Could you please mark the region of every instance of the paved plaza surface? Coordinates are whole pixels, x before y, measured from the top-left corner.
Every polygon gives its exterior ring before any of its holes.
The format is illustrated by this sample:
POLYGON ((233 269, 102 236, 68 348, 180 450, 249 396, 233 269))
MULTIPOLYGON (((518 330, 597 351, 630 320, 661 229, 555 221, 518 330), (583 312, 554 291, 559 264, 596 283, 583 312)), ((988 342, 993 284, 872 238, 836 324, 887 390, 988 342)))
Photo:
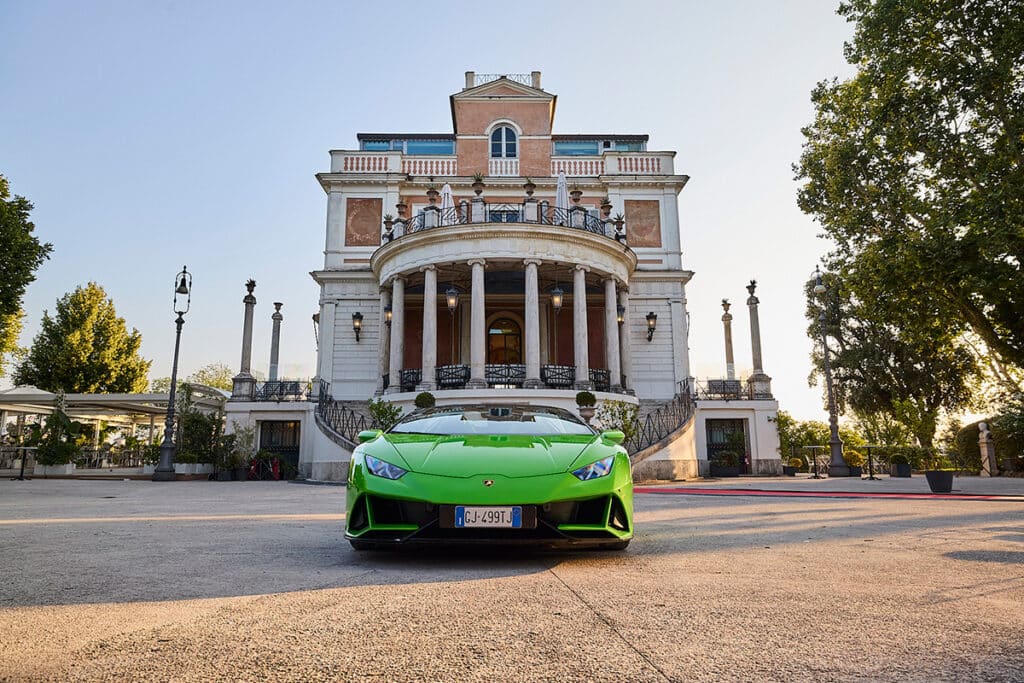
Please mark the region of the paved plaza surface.
POLYGON ((927 492, 922 476, 908 481, 809 480, 803 478, 687 483, 636 496, 637 537, 626 552, 543 553, 467 551, 356 553, 342 539, 344 488, 268 482, 175 482, 42 480, 0 483, 0 680, 117 680, 622 681, 1023 680, 1024 664, 1024 480, 957 479, 956 490, 1008 496, 991 500, 958 500, 765 496, 756 491, 707 496, 712 489, 752 487, 765 490, 927 492))

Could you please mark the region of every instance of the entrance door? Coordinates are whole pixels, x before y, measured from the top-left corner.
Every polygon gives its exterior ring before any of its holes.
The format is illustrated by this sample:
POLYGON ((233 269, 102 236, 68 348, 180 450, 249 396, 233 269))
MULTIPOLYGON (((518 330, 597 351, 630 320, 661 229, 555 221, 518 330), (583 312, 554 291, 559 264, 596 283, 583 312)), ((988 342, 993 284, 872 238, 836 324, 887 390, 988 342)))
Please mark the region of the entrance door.
POLYGON ((260 426, 260 438, 259 442, 260 450, 269 452, 278 456, 281 464, 281 478, 286 479, 293 479, 297 476, 298 468, 300 433, 300 423, 296 421, 261 421, 260 426))
POLYGON ((717 463, 721 466, 726 467, 737 466, 741 475, 749 472, 749 460, 750 456, 749 441, 746 429, 747 419, 706 419, 705 424, 707 440, 706 444, 709 463, 717 463))
POLYGON ((509 318, 499 318, 492 322, 488 330, 488 363, 505 365, 518 364, 522 363, 521 342, 521 331, 518 323, 509 318))

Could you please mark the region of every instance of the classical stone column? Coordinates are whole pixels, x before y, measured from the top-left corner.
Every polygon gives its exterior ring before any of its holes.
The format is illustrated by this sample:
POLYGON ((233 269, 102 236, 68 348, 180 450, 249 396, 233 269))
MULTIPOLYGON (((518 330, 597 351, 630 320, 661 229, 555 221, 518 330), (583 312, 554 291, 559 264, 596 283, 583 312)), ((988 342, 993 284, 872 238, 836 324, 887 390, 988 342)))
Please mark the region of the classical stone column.
POLYGON ((280 329, 283 315, 279 312, 284 303, 278 302, 274 302, 275 311, 272 315, 272 334, 270 354, 270 362, 268 376, 268 381, 275 382, 278 378, 280 338, 280 329))
POLYGON ((390 342, 389 387, 386 393, 399 393, 401 389, 401 372, 404 360, 404 302, 405 280, 402 276, 396 276, 392 283, 392 321, 390 342))
POLYGON ((325 302, 321 302, 318 327, 319 331, 318 366, 318 376, 320 380, 331 384, 333 379, 334 324, 337 306, 336 302, 325 302))
POLYGON ((751 393, 751 398, 767 398, 771 396, 770 377, 765 374, 763 370, 759 327, 758 308, 759 300, 754 293, 756 289, 756 280, 752 280, 746 288, 749 294, 747 301, 750 317, 753 372, 749 380, 749 385, 751 393))
POLYGON ((232 400, 247 400, 251 399, 255 386, 255 380, 251 373, 251 359, 254 306, 257 302, 253 294, 256 284, 255 280, 251 279, 246 282, 247 293, 243 300, 245 306, 240 371, 233 379, 232 400))
POLYGON ((421 269, 424 274, 424 288, 423 307, 421 380, 416 390, 425 391, 432 391, 435 386, 435 373, 437 354, 437 277, 436 268, 431 265, 421 269))
POLYGON ((628 393, 634 393, 632 388, 633 384, 630 327, 630 313, 629 292, 623 289, 619 293, 619 301, 624 310, 624 320, 623 324, 619 326, 619 340, 621 364, 621 373, 626 376, 626 385, 622 388, 628 393))
POLYGON ((727 380, 735 380, 735 368, 731 324, 733 317, 729 312, 731 305, 727 299, 722 299, 722 307, 724 311, 722 318, 724 332, 727 380))
POLYGON ((471 287, 470 375, 469 388, 483 388, 487 386, 485 374, 486 344, 486 323, 485 310, 484 271, 485 261, 481 259, 474 259, 467 262, 472 268, 471 287))
POLYGON ((378 343, 378 367, 376 381, 376 395, 384 394, 383 377, 389 373, 389 362, 391 325, 387 321, 387 310, 390 305, 391 295, 386 289, 381 289, 379 308, 380 332, 378 343))
POLYGON ((540 378, 540 338, 538 268, 540 261, 536 259, 525 259, 525 305, 524 309, 526 374, 523 388, 540 388, 542 384, 540 378))
POLYGON ((592 388, 589 376, 589 359, 586 290, 586 274, 588 270, 585 266, 577 265, 574 270, 573 305, 574 357, 577 389, 584 390, 592 388))
POLYGON ((614 278, 606 278, 604 282, 605 294, 605 347, 606 363, 609 374, 609 383, 612 392, 622 392, 619 340, 617 317, 617 309, 616 284, 614 278))

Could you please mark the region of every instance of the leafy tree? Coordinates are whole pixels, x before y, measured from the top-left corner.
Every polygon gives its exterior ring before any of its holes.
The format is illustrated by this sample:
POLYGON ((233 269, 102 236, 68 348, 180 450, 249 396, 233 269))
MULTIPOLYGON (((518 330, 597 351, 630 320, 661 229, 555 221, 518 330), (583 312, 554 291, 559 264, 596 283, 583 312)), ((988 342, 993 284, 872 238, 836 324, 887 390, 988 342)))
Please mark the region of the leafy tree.
MULTIPOLYGON (((151 380, 149 386, 149 391, 153 393, 168 393, 170 389, 171 380, 169 376, 165 377, 161 377, 151 380)), ((181 384, 179 380, 178 387, 180 390, 181 384)))
MULTIPOLYGON (((846 60, 858 68, 853 79, 820 82, 811 94, 817 115, 803 131, 805 141, 801 157, 794 169, 802 185, 797 196, 800 207, 818 220, 837 248, 829 255, 829 269, 859 276, 850 280, 860 299, 876 305, 879 319, 925 301, 936 310, 919 318, 921 336, 935 331, 927 323, 937 315, 952 332, 971 330, 1001 365, 1024 367, 1024 114, 1024 81, 1021 77, 1021 56, 1024 52, 1024 0, 845 0, 838 11, 855 25, 855 35, 845 47, 846 60)), ((1012 384, 1012 373, 1000 377, 1012 384)))
POLYGON ((890 412, 883 411, 881 412, 857 414, 854 422, 855 428, 864 438, 866 444, 885 446, 904 446, 911 445, 913 441, 913 435, 907 427, 893 418, 890 412))
POLYGON ((55 317, 45 311, 40 329, 27 356, 16 368, 13 377, 15 384, 31 384, 48 391, 75 393, 114 393, 143 391, 146 387, 146 378, 151 362, 139 357, 141 336, 135 328, 129 333, 123 318, 118 317, 113 303, 98 284, 92 282, 57 300, 55 317))
POLYGON ((29 446, 36 446, 35 459, 41 465, 58 465, 70 463, 80 451, 81 424, 71 420, 63 410, 62 400, 56 409, 46 417, 43 423, 31 425, 27 442, 29 446))
POLYGON ((0 315, 0 377, 4 376, 6 369, 6 356, 17 348, 17 340, 22 327, 23 314, 21 303, 26 288, 35 278, 34 273, 52 251, 52 244, 42 243, 33 235, 34 225, 28 218, 33 205, 23 197, 16 195, 11 199, 8 179, 0 175, 0 264, 0 315))
POLYGON ((226 364, 220 363, 212 363, 202 367, 187 377, 186 381, 191 383, 200 384, 228 391, 232 391, 233 385, 232 378, 233 374, 230 368, 226 364))
POLYGON ((403 411, 401 407, 383 399, 369 399, 368 406, 374 428, 384 430, 390 429, 402 416, 403 411))
MULTIPOLYGON (((888 310, 878 305, 878 298, 862 300, 853 292, 870 288, 873 284, 860 281, 860 274, 848 271, 840 280, 826 274, 823 279, 827 287, 824 322, 828 340, 835 398, 839 407, 848 406, 858 415, 887 413, 909 430, 924 448, 932 445, 941 412, 958 410, 966 406, 971 398, 971 380, 977 369, 972 353, 948 327, 928 300, 918 300, 912 308, 888 310)), ((821 332, 821 303, 808 284, 807 316, 809 320, 808 335, 819 338, 821 332)), ((816 345, 812 357, 816 374, 823 372, 822 346, 816 345)))

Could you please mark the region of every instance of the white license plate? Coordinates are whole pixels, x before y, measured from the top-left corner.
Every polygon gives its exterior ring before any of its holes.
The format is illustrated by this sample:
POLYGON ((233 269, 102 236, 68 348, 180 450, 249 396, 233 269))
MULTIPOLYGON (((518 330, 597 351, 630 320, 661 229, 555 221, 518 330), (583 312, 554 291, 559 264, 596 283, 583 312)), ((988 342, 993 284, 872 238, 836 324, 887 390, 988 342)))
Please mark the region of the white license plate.
POLYGON ((455 528, 485 527, 498 528, 522 528, 522 506, 455 506, 455 528))

